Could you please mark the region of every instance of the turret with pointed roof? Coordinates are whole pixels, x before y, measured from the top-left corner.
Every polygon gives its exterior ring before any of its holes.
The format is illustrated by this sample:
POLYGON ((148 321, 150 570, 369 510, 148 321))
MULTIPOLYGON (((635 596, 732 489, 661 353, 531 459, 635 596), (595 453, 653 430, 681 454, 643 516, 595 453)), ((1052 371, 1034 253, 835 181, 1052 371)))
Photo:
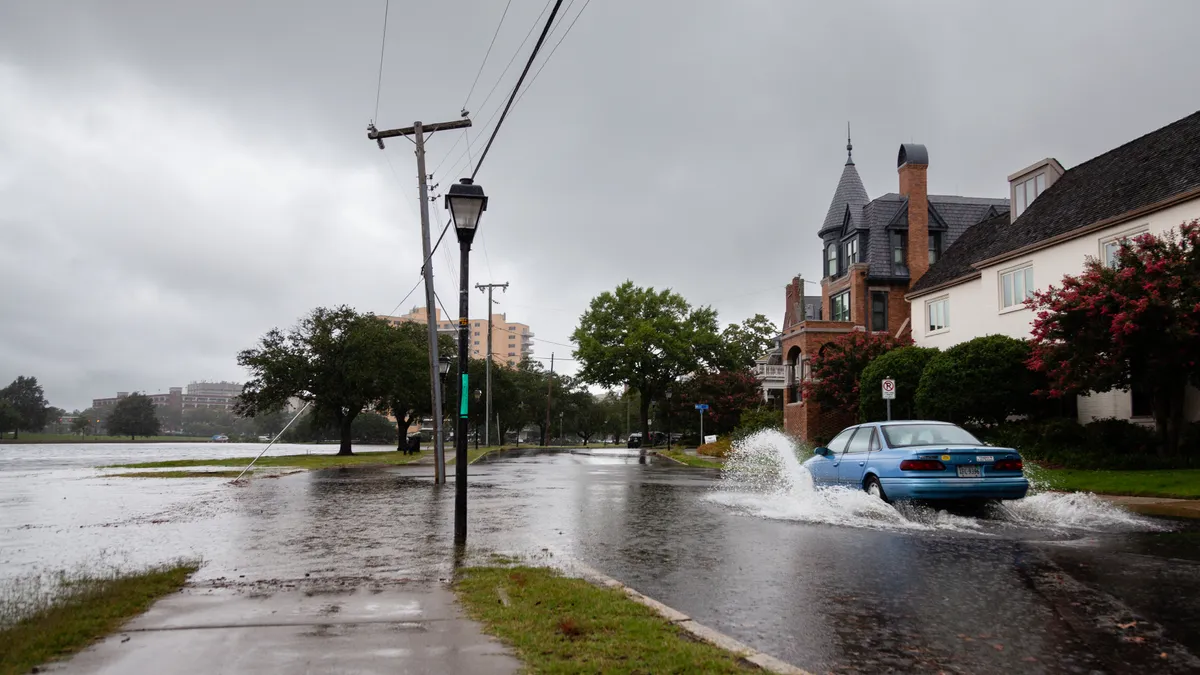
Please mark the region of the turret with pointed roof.
POLYGON ((848 208, 851 221, 856 228, 863 208, 870 200, 852 158, 852 147, 848 129, 847 148, 848 156, 828 211, 821 229, 818 234, 822 236, 834 229, 842 229, 848 208))

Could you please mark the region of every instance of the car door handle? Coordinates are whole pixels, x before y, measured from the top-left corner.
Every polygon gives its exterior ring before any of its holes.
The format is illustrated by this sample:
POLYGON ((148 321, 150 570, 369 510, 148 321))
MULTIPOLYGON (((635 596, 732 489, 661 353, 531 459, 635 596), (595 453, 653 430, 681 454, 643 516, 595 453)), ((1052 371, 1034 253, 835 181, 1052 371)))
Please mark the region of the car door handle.
POLYGON ((859 464, 859 466, 865 466, 865 461, 860 461, 859 464))

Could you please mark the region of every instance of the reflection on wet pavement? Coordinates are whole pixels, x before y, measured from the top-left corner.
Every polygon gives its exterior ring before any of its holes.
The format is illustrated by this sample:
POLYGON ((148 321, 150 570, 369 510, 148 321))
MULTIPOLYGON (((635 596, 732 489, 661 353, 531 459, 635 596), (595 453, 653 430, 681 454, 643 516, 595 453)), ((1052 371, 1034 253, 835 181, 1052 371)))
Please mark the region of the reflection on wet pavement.
MULTIPOLYGON (((810 670, 842 672, 1196 672, 1200 664, 1200 531, 1190 524, 1159 521, 1051 522, 1035 502, 1016 506, 1018 514, 905 512, 890 518, 955 522, 955 527, 856 527, 767 516, 719 499, 718 473, 617 454, 543 453, 523 449, 471 466, 470 558, 483 561, 492 551, 565 567, 578 560, 753 646, 810 670)), ((242 488, 214 479, 133 480, 102 477, 86 446, 60 459, 13 459, 21 446, 3 446, 0 457, 0 578, 105 559, 137 566, 182 556, 204 557, 197 584, 232 584, 295 579, 441 579, 451 576, 453 485, 434 487, 427 467, 325 470, 254 481, 242 488)))

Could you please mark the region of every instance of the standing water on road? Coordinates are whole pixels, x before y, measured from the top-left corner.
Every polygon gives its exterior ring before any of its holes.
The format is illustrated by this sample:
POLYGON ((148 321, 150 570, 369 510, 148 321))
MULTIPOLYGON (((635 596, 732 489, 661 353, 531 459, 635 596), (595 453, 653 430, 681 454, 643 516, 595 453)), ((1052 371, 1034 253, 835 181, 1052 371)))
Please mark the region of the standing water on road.
POLYGON ((756 517, 880 529, 982 531, 985 525, 997 526, 1012 525, 1035 528, 1110 531, 1158 530, 1164 528, 1160 523, 1133 514, 1089 494, 1036 493, 1020 500, 1004 502, 990 508, 982 515, 956 515, 940 509, 912 504, 890 505, 862 490, 839 487, 817 489, 801 458, 801 451, 791 439, 778 431, 767 429, 735 443, 710 500, 756 517))

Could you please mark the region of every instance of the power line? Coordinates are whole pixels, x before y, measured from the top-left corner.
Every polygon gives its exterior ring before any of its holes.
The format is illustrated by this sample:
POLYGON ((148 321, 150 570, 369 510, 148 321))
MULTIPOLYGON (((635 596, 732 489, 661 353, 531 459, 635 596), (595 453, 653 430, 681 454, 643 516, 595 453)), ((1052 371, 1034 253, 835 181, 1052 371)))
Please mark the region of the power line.
POLYGON ((511 4, 511 0, 508 0, 501 17, 482 62, 480 67, 462 106, 465 112, 470 98, 487 62, 489 56, 505 18, 508 10, 511 4))
POLYGON ((516 100, 520 101, 532 86, 546 65, 553 56, 559 46, 569 33, 582 14, 590 3, 590 0, 586 0, 579 13, 578 12, 571 23, 547 56, 531 80, 529 84, 516 100))
POLYGON ((380 99, 382 76, 384 61, 384 56, 386 45, 386 36, 388 12, 390 4, 390 0, 385 0, 385 13, 383 23, 383 36, 381 42, 381 52, 377 85, 377 94, 375 108, 375 113, 372 121, 378 118, 378 114, 380 99))
POLYGON ((577 345, 560 343, 544 339, 544 338, 533 337, 532 339, 535 341, 543 342, 555 345, 567 347, 573 349, 577 348, 577 345))
POLYGON ((421 284, 423 277, 419 278, 417 282, 412 288, 396 306, 388 316, 395 316, 397 311, 412 294, 421 284))
POLYGON ((558 11, 562 4, 563 0, 556 0, 555 4, 538 40, 523 70, 514 87, 507 103, 474 169, 471 174, 472 180, 476 177, 489 151, 513 104, 523 82, 543 44, 558 11))

